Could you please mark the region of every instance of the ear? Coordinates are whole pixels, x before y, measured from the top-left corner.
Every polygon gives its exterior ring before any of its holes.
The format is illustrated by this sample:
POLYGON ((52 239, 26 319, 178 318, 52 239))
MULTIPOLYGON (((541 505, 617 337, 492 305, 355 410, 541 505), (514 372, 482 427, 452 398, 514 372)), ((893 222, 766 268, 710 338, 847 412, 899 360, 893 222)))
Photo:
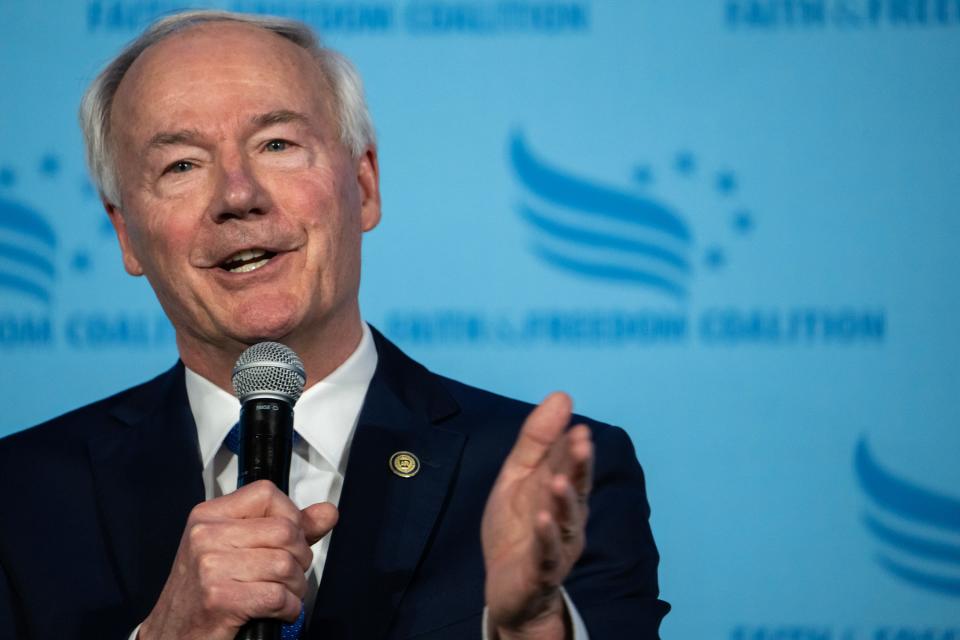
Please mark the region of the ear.
POLYGON ((381 216, 381 203, 379 187, 379 173, 377 151, 375 147, 371 145, 364 153, 357 162, 357 179, 361 197, 361 227, 364 232, 372 230, 379 223, 381 216))
POLYGON ((103 205, 116 233, 119 243, 125 269, 131 275, 136 276, 140 276, 144 274, 141 264, 133 249, 127 229, 125 218, 123 212, 114 205, 104 200, 103 205))

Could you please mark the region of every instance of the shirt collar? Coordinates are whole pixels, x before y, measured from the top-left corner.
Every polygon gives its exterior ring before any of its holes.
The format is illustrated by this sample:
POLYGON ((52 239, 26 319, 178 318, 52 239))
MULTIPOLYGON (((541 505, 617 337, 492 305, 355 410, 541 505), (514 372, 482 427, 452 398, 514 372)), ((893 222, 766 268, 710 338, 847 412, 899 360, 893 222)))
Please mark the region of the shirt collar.
MULTIPOLYGON (((371 331, 366 323, 362 323, 362 337, 355 351, 336 369, 304 392, 295 406, 294 419, 294 430, 336 469, 339 469, 357 423, 366 393, 376 368, 378 358, 371 331)), ((204 468, 208 467, 229 431, 239 419, 240 405, 236 397, 187 367, 185 376, 188 400, 196 423, 201 456, 204 468)))

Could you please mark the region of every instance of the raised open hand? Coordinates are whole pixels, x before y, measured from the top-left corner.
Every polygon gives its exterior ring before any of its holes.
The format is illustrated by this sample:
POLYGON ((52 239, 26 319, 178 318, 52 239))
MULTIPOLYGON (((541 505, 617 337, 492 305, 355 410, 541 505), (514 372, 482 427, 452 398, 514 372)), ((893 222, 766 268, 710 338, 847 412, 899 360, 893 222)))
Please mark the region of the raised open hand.
POLYGON ((568 430, 573 405, 567 394, 555 393, 547 397, 528 417, 511 452, 505 461, 485 508, 481 532, 486 571, 485 594, 491 634, 504 638, 564 638, 568 631, 560 587, 584 548, 588 510, 587 501, 591 487, 593 449, 589 428, 580 424, 568 430))

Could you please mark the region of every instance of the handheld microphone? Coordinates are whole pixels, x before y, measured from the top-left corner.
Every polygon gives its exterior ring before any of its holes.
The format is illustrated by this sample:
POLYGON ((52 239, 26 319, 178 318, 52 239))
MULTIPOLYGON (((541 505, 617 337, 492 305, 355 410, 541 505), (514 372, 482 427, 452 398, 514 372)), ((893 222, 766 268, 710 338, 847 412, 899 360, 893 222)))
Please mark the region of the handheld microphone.
MULTIPOLYGON (((237 396, 241 402, 238 488, 262 479, 271 480, 285 495, 289 489, 289 478, 293 441, 293 406, 301 395, 306 379, 304 368, 300 359, 290 348, 276 342, 261 342, 250 347, 242 353, 232 372, 232 381, 237 396)), ((273 619, 251 620, 241 628, 236 640, 281 640, 281 622, 273 619)))

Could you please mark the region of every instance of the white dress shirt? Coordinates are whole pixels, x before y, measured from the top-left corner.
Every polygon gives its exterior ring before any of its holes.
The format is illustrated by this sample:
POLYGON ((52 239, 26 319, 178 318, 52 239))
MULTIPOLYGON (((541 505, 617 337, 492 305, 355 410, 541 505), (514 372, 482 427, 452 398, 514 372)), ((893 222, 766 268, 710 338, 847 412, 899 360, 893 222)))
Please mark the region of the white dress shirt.
MULTIPOLYGON (((294 430, 301 437, 296 439, 292 456, 289 485, 291 501, 300 509, 319 502, 330 502, 337 506, 341 494, 350 446, 368 388, 376 368, 378 357, 370 328, 363 322, 361 342, 347 360, 325 378, 309 387, 298 400, 294 413, 294 430)), ((186 391, 197 429, 206 499, 212 499, 232 492, 237 488, 238 458, 224 443, 226 436, 239 419, 240 406, 236 397, 190 369, 186 369, 186 391)), ((330 538, 329 534, 312 546, 314 560, 307 574, 308 590, 304 606, 308 617, 311 613, 327 555, 330 538)), ((574 640, 588 640, 585 629, 572 603, 564 591, 564 596, 574 624, 574 640)), ((139 625, 130 636, 130 640, 136 640, 139 625)), ((487 638, 485 608, 483 637, 487 638)))

